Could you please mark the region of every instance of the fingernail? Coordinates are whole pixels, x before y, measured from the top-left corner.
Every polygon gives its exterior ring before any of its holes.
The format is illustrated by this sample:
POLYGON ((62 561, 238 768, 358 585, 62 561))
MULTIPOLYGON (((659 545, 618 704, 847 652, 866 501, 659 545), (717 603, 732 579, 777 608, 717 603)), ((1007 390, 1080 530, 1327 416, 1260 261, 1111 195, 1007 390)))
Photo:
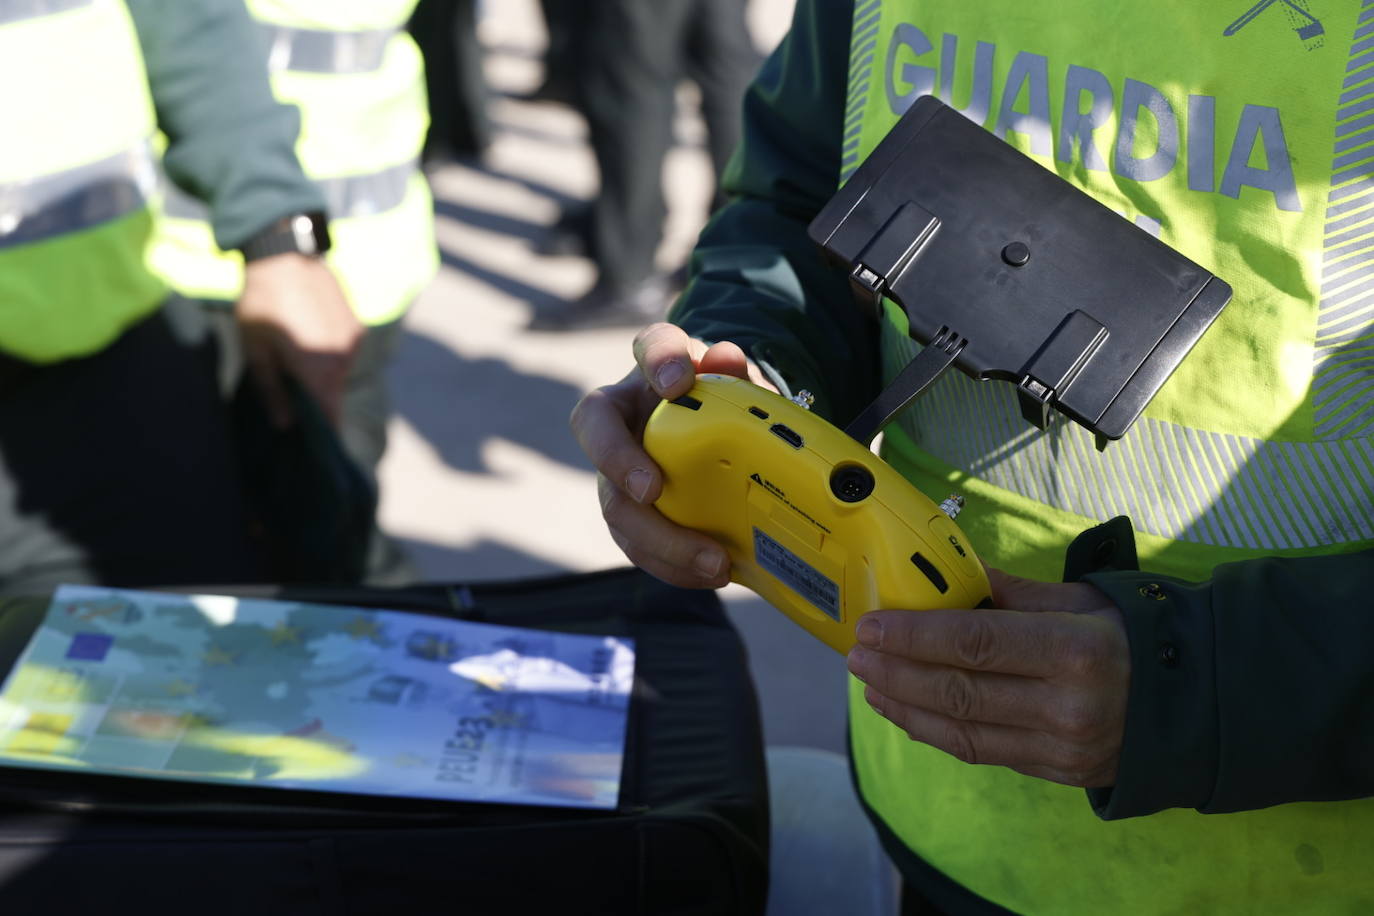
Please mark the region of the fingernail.
POLYGON ((719 575, 723 564, 724 558, 719 552, 711 550, 705 550, 696 555, 694 559, 694 566, 698 573, 709 579, 713 579, 719 575))
POLYGON ((859 643, 870 648, 880 648, 882 640, 882 624, 876 619, 865 617, 859 623, 856 629, 856 638, 859 643))
POLYGON ((872 660, 872 653, 861 647, 856 646, 849 651, 847 658, 848 671, 861 681, 866 682, 872 660))
POLYGON ((865 700, 876 713, 886 718, 886 714, 884 698, 877 690, 870 686, 865 688, 865 700))
POLYGON ((679 362, 671 361, 662 366, 658 371, 655 378, 656 384, 660 391, 667 390, 683 377, 685 370, 679 362))
POLYGON ((626 489, 635 500, 642 503, 652 479, 651 475, 647 470, 640 468, 635 468, 626 477, 626 489))

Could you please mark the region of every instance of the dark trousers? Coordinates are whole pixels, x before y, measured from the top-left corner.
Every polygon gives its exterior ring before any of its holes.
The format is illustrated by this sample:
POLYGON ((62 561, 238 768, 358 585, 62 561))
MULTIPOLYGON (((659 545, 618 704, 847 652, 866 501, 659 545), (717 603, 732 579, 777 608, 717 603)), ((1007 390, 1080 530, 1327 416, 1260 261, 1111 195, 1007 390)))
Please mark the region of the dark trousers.
POLYGON ((600 0, 540 0, 548 35, 548 42, 544 56, 544 88, 553 97, 575 98, 577 90, 579 61, 589 6, 600 0))
POLYGON ((411 18, 409 29, 423 55, 431 122, 425 148, 425 159, 480 154, 490 142, 491 129, 486 110, 487 91, 482 71, 481 52, 476 33, 476 0, 420 0, 411 18))
POLYGON ((97 355, 39 367, 0 357, 0 591, 10 594, 38 594, 61 582, 121 585, 226 584, 262 581, 265 569, 260 549, 249 535, 225 408, 216 380, 218 348, 200 309, 176 298, 97 355))
MULTIPOLYGON (((340 437, 345 450, 377 489, 377 469, 386 449, 386 427, 392 412, 387 372, 402 335, 402 323, 399 319, 387 324, 369 327, 362 340, 345 391, 340 420, 340 437)), ((374 521, 367 552, 365 580, 371 586, 398 586, 418 581, 419 573, 397 544, 383 533, 374 521)))
POLYGON ((625 291, 650 276, 666 212, 662 186, 662 165, 672 142, 676 87, 684 77, 699 85, 710 154, 718 178, 740 137, 742 95, 761 62, 745 23, 746 0, 598 0, 588 6, 580 68, 580 105, 589 123, 590 137, 600 171, 601 189, 591 211, 590 244, 603 286, 625 291))
MULTIPOLYGON (((388 323, 367 328, 360 342, 346 385, 340 411, 338 429, 333 431, 344 453, 362 473, 375 492, 379 489, 377 470, 387 445, 387 426, 392 410, 387 373, 402 333, 402 318, 388 323)), ((418 575, 398 546, 382 532, 373 520, 367 550, 365 581, 372 585, 403 585, 414 581, 418 575)), ((242 351, 230 303, 206 304, 205 310, 215 330, 222 356, 220 363, 220 385, 223 396, 230 399, 243 379, 242 351)), ((328 435, 330 431, 322 430, 318 434, 328 435)))

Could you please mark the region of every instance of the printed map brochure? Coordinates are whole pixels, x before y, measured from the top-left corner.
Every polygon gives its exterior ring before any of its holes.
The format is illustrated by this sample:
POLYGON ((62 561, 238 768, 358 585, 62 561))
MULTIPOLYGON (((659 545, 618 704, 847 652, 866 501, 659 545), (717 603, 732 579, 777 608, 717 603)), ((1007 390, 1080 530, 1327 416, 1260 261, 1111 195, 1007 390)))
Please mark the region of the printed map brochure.
POLYGON ((76 769, 153 778, 410 797, 609 809, 617 804, 635 654, 631 640, 506 627, 391 611, 217 596, 192 596, 63 585, 0 691, 0 764, 76 769))

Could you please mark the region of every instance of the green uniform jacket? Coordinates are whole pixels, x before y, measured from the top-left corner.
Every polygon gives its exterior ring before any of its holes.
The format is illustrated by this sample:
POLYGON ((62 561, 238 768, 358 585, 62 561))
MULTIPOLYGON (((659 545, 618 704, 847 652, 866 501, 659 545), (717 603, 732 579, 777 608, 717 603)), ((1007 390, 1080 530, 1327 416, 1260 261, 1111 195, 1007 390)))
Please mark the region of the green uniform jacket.
MULTIPOLYGON (((1070 577, 1084 577, 1108 594, 1124 612, 1132 650, 1132 686, 1117 786, 1089 792, 1089 801, 1104 819, 1139 816, 1178 806, 1218 814, 1299 801, 1329 801, 1374 796, 1374 550, 1337 556, 1258 560, 1218 566, 1209 582, 1184 582, 1144 572, 1069 563, 1070 577)), ((841 426, 870 401, 881 383, 876 325, 852 304, 846 276, 826 264, 805 233, 808 222, 833 193, 839 180, 853 3, 799 0, 791 33, 766 65, 745 99, 743 141, 723 181, 733 201, 717 213, 702 235, 692 259, 692 281, 671 315, 674 322, 707 341, 731 340, 741 345, 785 391, 806 388, 816 395, 814 410, 841 426)), ((1085 533, 1069 552, 1092 557, 1113 532, 1106 526, 1085 533)), ((894 857, 917 882, 922 865, 908 850, 894 850, 894 857)), ((1356 512, 1374 512, 1374 494, 1357 493, 1356 512)))
POLYGON ((217 244, 233 250, 276 220, 292 213, 325 209, 323 197, 302 172, 294 151, 300 120, 297 109, 277 103, 270 89, 261 41, 241 0, 127 0, 144 54, 158 125, 170 141, 162 164, 177 184, 209 203, 217 244))

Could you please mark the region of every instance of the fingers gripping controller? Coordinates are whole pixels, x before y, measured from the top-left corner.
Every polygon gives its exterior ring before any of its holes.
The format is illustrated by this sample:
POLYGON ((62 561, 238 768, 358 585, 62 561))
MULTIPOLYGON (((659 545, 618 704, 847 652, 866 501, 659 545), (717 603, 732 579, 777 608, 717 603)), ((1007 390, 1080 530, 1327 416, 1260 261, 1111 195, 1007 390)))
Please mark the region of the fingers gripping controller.
POLYGON ((986 600, 991 592, 983 568, 952 519, 957 496, 938 506, 865 447, 798 403, 731 376, 701 375, 685 399, 664 402, 652 413, 644 433, 644 447, 663 471, 662 494, 654 505, 671 521, 706 534, 723 545, 731 557, 731 577, 761 595, 825 643, 843 653, 855 644, 854 628, 860 615, 877 608, 970 608, 986 600))

